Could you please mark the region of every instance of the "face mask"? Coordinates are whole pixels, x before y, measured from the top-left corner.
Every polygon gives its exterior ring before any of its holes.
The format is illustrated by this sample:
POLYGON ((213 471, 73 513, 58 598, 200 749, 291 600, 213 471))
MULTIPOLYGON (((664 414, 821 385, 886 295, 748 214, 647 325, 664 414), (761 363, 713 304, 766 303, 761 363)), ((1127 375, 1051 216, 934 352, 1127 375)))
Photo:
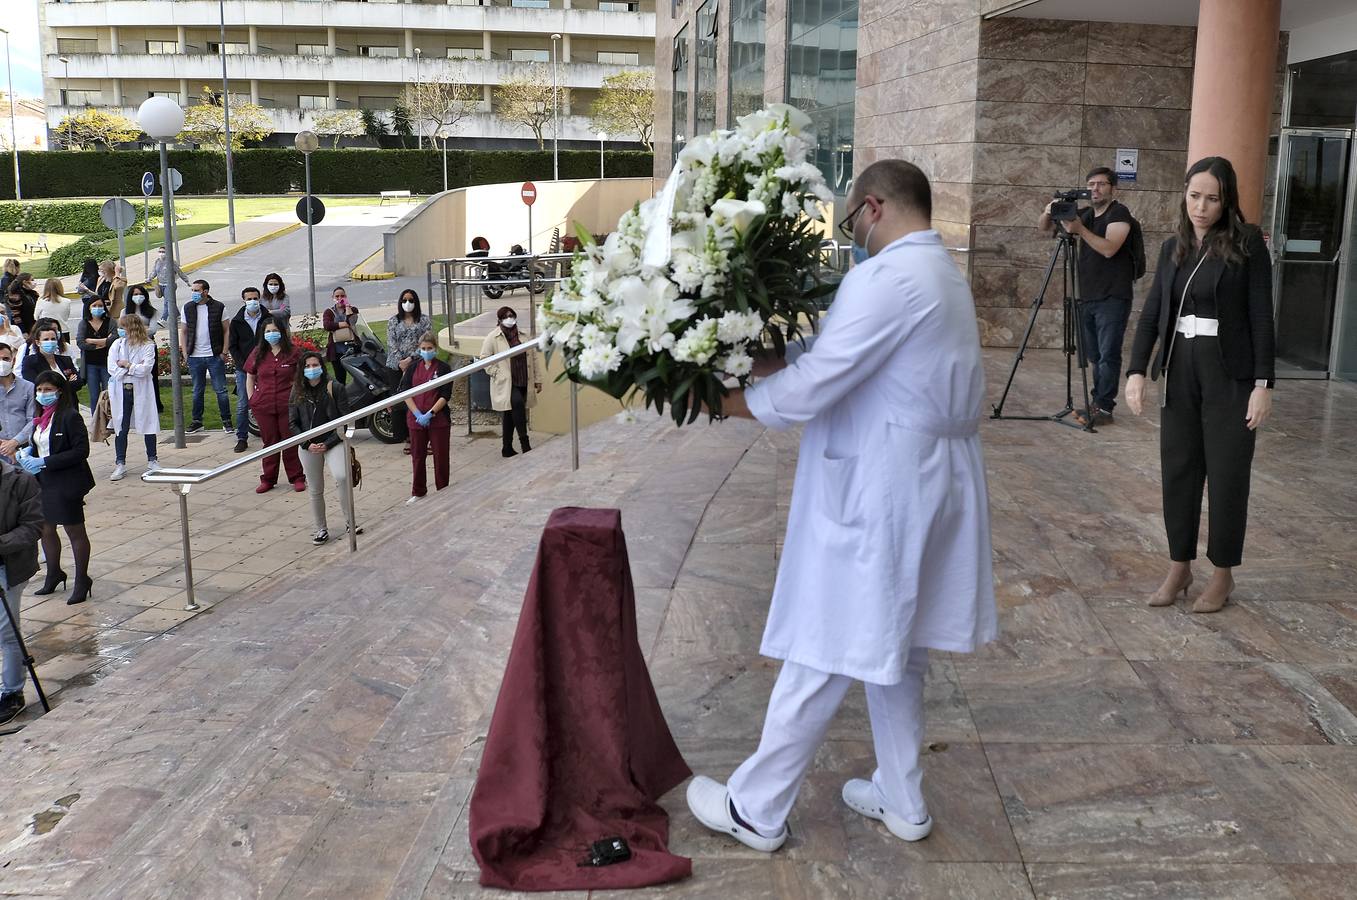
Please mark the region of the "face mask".
POLYGON ((125 339, 127 336, 127 332, 125 328, 119 327, 117 331, 119 338, 125 339))
POLYGON ((426 362, 430 362, 433 361, 437 354, 436 350, 432 350, 420 349, 419 352, 420 357, 426 362))
POLYGON ((338 307, 343 307, 347 305, 347 298, 342 296, 335 298, 335 302, 338 307))
POLYGON ((308 379, 314 381, 319 381, 323 371, 320 367, 308 367, 304 369, 304 376, 308 379))
POLYGON ((59 343, 55 340, 45 340, 40 342, 40 348, 43 353, 50 354, 54 353, 57 349, 59 343))
POLYGON ((280 290, 281 286, 279 283, 270 283, 266 286, 270 292, 276 293, 280 290))
POLYGON ((510 328, 515 327, 517 322, 516 317, 508 317, 502 320, 503 326, 510 328))
POLYGON ((259 310, 260 304, 259 300, 247 300, 245 306, 248 313, 254 314, 259 310))
POLYGON ((102 318, 105 314, 106 310, 102 307, 91 307, 90 311, 92 318, 102 318))
POLYGON ((13 363, 7 360, 5 361, 0 361, 0 377, 7 377, 13 373, 13 363))
POLYGON ((866 261, 871 257, 866 245, 870 244, 870 239, 873 231, 877 223, 873 223, 868 232, 863 244, 861 246, 855 241, 852 247, 852 257, 855 265, 860 264, 866 261))
POLYGON ((198 291, 193 291, 190 296, 193 302, 201 302, 204 298, 202 293, 198 291))
POLYGON ((36 399, 38 403, 44 407, 49 407, 55 404, 58 400, 58 394, 51 392, 36 394, 36 399))
POLYGON ((407 312, 413 312, 415 307, 414 303, 410 301, 405 301, 401 304, 403 311, 407 312))
POLYGON ((282 338, 282 333, 275 331, 264 333, 264 338, 269 344, 274 345, 278 344, 282 338))

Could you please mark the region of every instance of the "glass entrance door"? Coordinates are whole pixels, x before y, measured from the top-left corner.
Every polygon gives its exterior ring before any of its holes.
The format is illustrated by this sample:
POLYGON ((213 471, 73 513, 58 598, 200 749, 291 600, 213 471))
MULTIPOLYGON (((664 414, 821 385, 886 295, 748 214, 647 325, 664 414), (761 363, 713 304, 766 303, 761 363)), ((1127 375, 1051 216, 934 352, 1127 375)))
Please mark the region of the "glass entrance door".
POLYGON ((1352 132, 1345 129, 1285 129, 1282 134, 1274 239, 1274 265, 1278 370, 1280 377, 1322 377, 1328 375, 1333 333, 1335 305, 1343 247, 1349 157, 1352 145, 1352 132))

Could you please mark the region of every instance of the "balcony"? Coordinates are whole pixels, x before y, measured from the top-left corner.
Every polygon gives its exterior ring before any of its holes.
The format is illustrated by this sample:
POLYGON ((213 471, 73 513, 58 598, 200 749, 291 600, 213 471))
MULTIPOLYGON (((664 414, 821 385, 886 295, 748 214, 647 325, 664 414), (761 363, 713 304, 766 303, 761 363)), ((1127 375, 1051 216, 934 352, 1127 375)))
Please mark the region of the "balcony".
MULTIPOLYGON (((548 35, 556 33, 584 36, 655 39, 655 13, 602 12, 596 9, 518 8, 507 6, 467 6, 436 4, 348 2, 341 0, 230 0, 225 4, 226 20, 233 29, 245 25, 292 29, 336 27, 341 29, 493 32, 548 35)), ((217 27, 220 20, 219 5, 213 0, 179 0, 170 4, 156 0, 112 0, 100 3, 46 3, 45 10, 49 28, 104 26, 131 27, 217 27)))
MULTIPOLYGON (((415 58, 329 57, 255 54, 229 57, 230 77, 235 80, 404 84, 431 79, 441 74, 456 74, 468 84, 501 85, 523 71, 525 64, 506 60, 462 60, 428 59, 419 62, 417 71, 415 58)), ((208 55, 146 55, 78 54, 69 56, 69 79, 89 79, 188 80, 191 93, 221 78, 220 57, 208 55)), ((609 75, 636 69, 647 71, 651 68, 571 62, 558 65, 562 88, 598 89, 609 75)), ((50 55, 47 59, 48 72, 61 71, 66 78, 66 66, 50 55)))

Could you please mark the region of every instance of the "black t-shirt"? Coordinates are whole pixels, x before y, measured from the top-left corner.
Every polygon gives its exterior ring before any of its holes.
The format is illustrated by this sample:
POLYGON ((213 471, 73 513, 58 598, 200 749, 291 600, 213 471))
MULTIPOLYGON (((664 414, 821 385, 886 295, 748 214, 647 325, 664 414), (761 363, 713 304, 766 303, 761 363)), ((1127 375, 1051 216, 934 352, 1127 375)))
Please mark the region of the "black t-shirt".
MULTIPOLYGON (((1134 267, 1131 250, 1132 242, 1129 233, 1115 255, 1109 259, 1081 241, 1079 261, 1079 291, 1082 300, 1089 301, 1108 299, 1132 300, 1132 287, 1134 267)), ((1100 238, 1105 238, 1108 226, 1115 222, 1133 223, 1129 208, 1119 202, 1113 200, 1101 216, 1095 216, 1091 207, 1081 210, 1079 214, 1084 226, 1100 238)))

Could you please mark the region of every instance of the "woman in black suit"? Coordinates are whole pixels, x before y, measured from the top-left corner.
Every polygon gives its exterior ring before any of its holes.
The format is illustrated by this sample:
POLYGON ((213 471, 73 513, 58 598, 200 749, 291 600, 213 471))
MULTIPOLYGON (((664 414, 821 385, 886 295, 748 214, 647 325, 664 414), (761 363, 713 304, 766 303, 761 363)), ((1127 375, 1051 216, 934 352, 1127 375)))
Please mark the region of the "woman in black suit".
POLYGON ((77 367, 69 355, 66 342, 62 339, 59 325, 53 319, 40 319, 33 328, 21 369, 21 378, 35 384, 39 374, 49 371, 63 375, 74 397, 84 383, 77 367))
POLYGON ((91 596, 92 580, 89 575, 90 543, 84 520, 84 497, 96 484, 88 464, 89 448, 88 433, 76 402, 76 395, 63 376, 50 370, 39 373, 35 382, 34 429, 29 445, 20 455, 19 464, 39 481, 44 522, 41 539, 47 570, 43 588, 33 593, 47 596, 66 584, 67 576, 60 566, 61 543, 56 526, 63 526, 71 545, 76 569, 74 583, 66 604, 79 604, 91 596))
POLYGON ((1191 610, 1198 613, 1216 612, 1225 605, 1234 586, 1232 569, 1242 562, 1251 467, 1257 430, 1270 415, 1275 374, 1271 260, 1260 229, 1246 223, 1240 210, 1236 177, 1229 160, 1210 156, 1189 168, 1177 233, 1164 242, 1154 282, 1136 328, 1126 387, 1127 403, 1137 416, 1143 411, 1146 373, 1156 379, 1162 371, 1161 456, 1163 504, 1171 563, 1167 578, 1149 600, 1150 606, 1168 606, 1192 584, 1191 561, 1196 558, 1203 486, 1209 491, 1208 557, 1216 571, 1191 610))

